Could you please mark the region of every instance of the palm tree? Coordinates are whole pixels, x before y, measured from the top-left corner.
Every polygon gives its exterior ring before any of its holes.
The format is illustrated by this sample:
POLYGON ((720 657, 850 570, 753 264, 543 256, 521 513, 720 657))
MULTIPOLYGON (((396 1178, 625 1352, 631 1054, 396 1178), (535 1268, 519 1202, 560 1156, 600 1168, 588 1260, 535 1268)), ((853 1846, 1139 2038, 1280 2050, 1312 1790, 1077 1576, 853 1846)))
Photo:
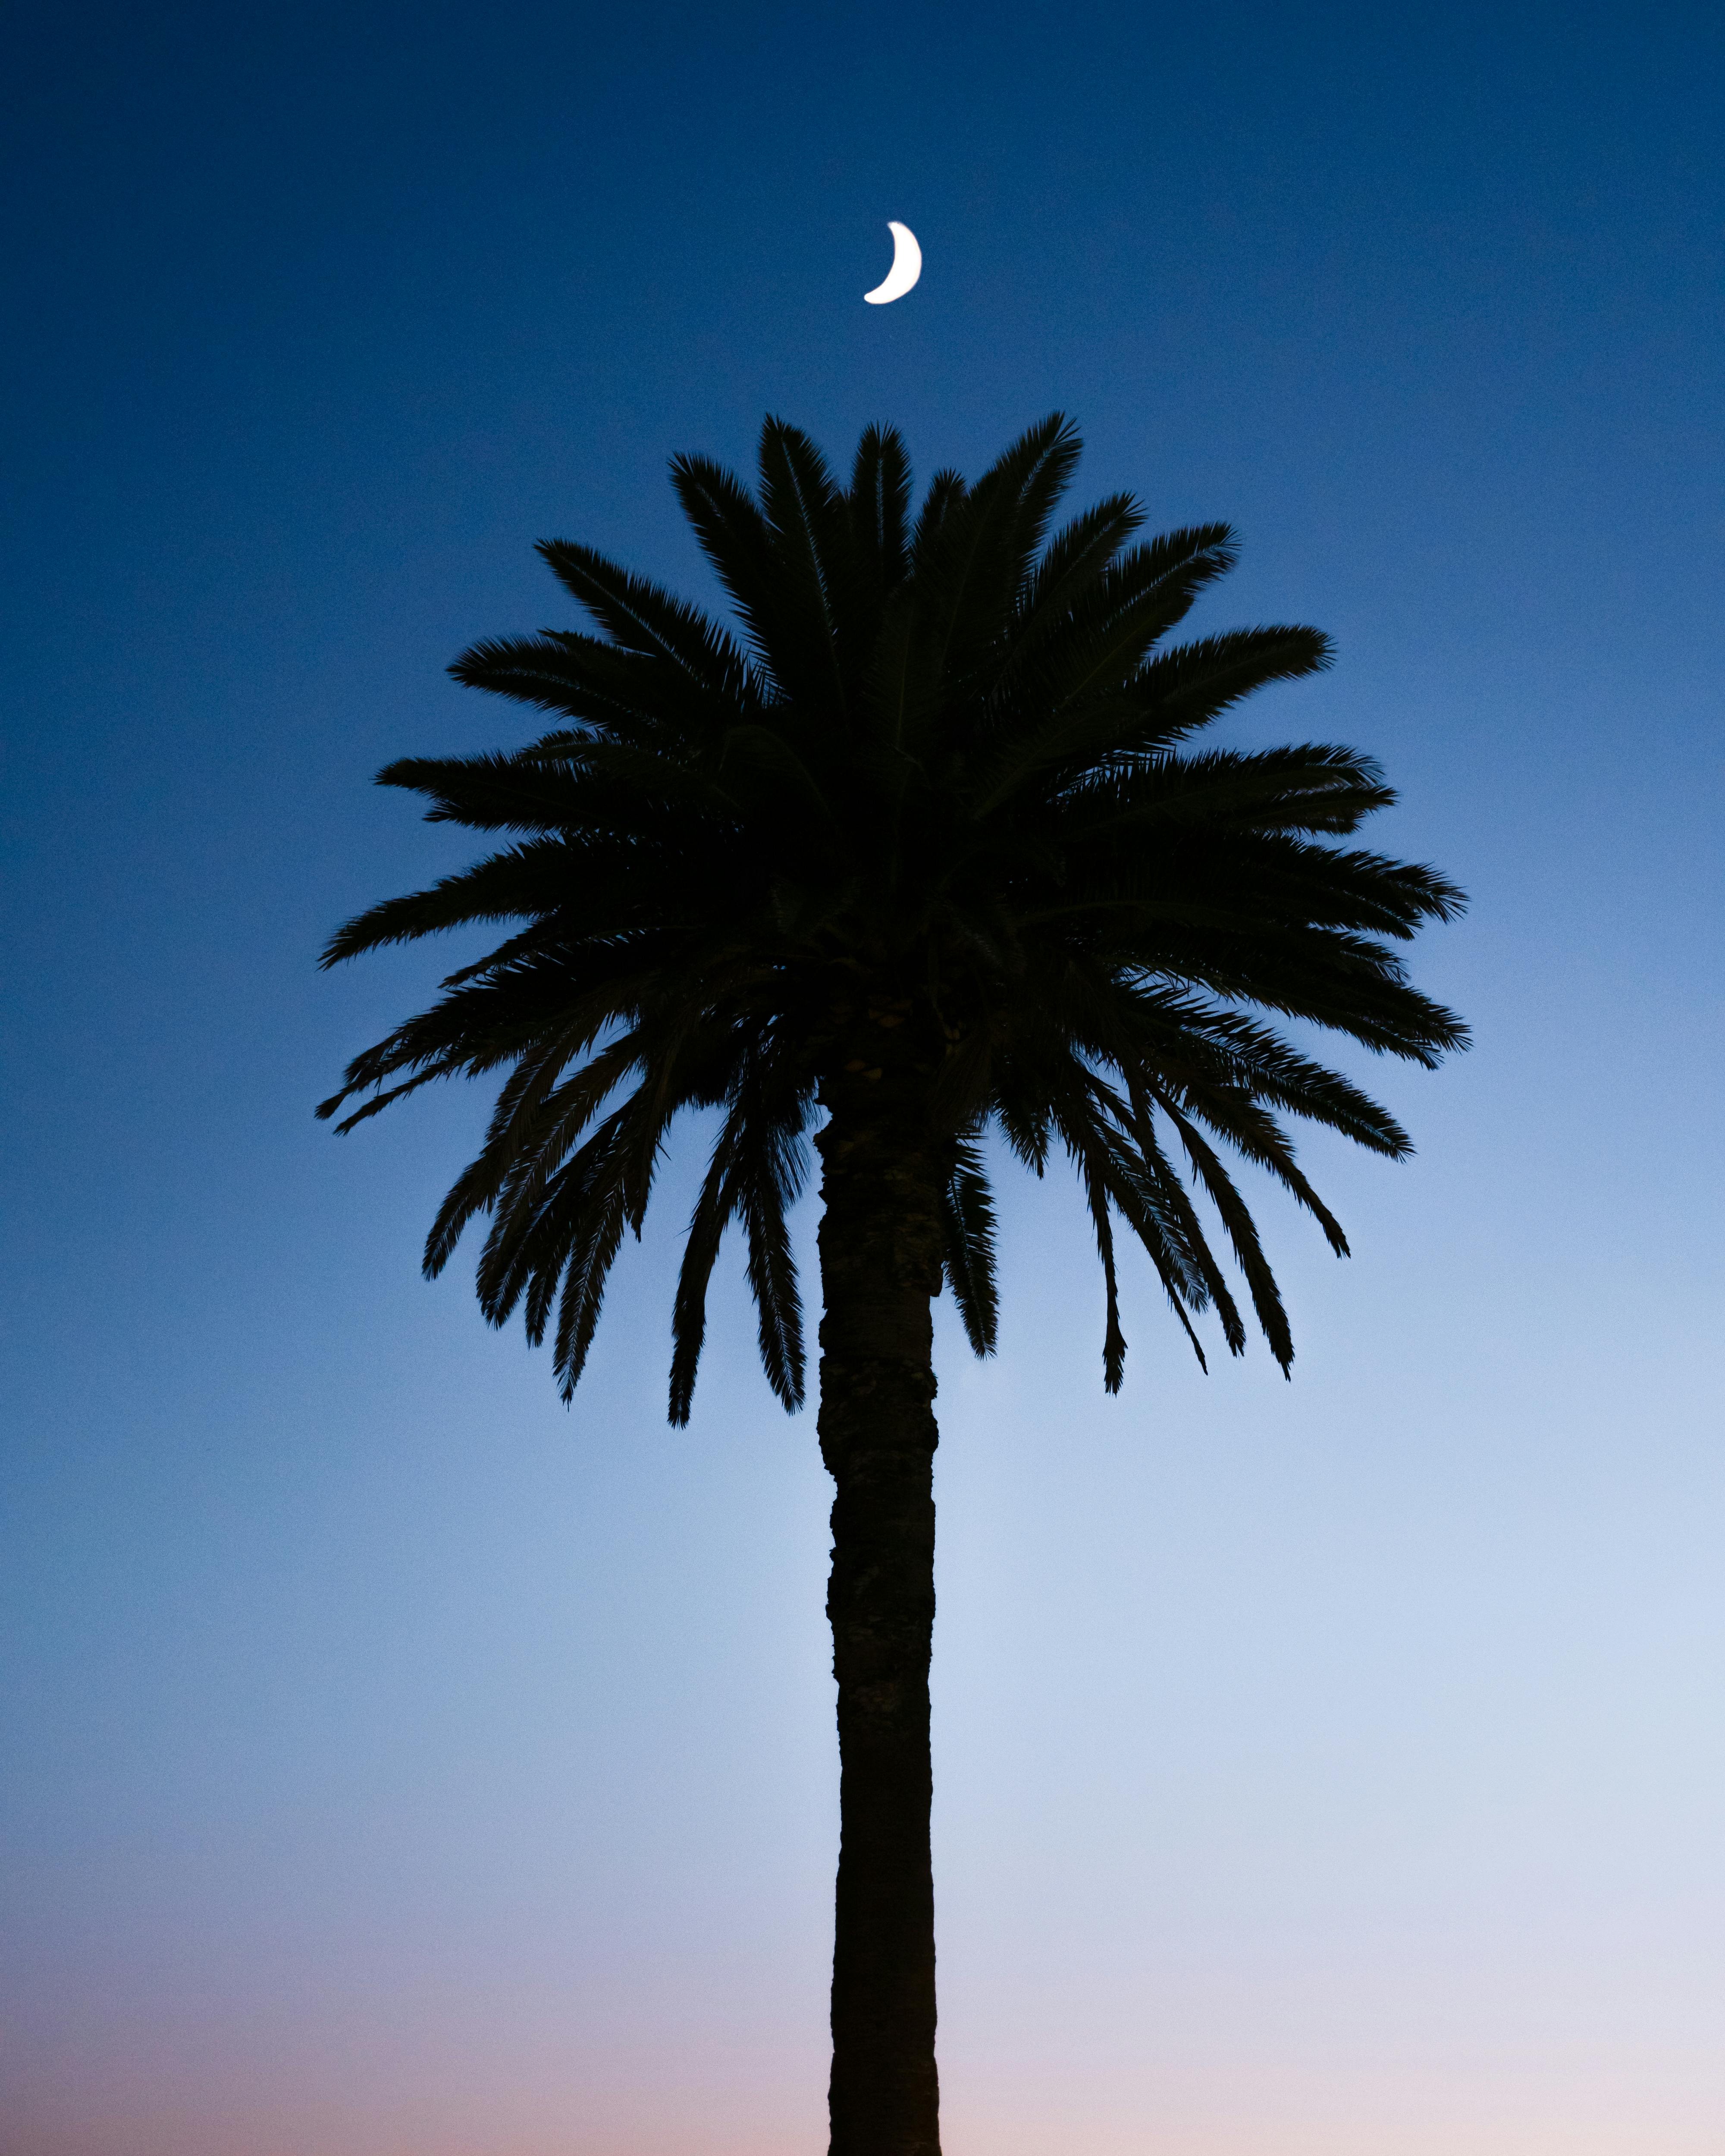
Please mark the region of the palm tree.
POLYGON ((1341 746, 1193 750, 1192 738, 1252 690, 1322 670, 1331 647, 1309 627, 1257 627, 1168 648, 1163 640, 1235 556, 1230 527, 1209 523, 1141 542, 1138 503, 1115 494, 1045 537, 1080 446, 1058 414, 1028 431, 973 486, 942 470, 911 521, 910 467, 896 431, 865 433, 846 491, 802 432, 769 418, 760 439, 758 494, 705 458, 673 460, 677 495, 736 612, 740 634, 581 544, 554 541, 538 551, 599 629, 481 642, 454 665, 454 678, 550 714, 552 729, 512 752, 398 761, 378 778, 426 797, 429 817, 508 837, 475 866, 360 915, 331 939, 324 963, 476 922, 515 924, 490 954, 448 977, 439 1001, 357 1058, 321 1113, 347 1130, 435 1078, 506 1073, 483 1147, 443 1200, 424 1258, 435 1276, 475 1215, 490 1217, 476 1277, 485 1316, 551 1340, 565 1399, 583 1373, 624 1231, 639 1233, 668 1132, 684 1111, 706 1111, 713 1137, 674 1294, 669 1415, 688 1421, 711 1274, 728 1225, 741 1222, 767 1378, 788 1409, 804 1399, 803 1323, 787 1215, 817 1151, 821 1166, 819 1445, 835 1486, 830 1596, 842 1779, 829 2095, 832 2156, 936 2156, 938 2146, 928 1682, 934 1594, 932 1301, 947 1286, 976 1353, 993 1348, 998 1312, 988 1133, 1037 1174, 1063 1151, 1088 1208, 1106 1286, 1103 1384, 1118 1389, 1126 1349, 1115 1271, 1117 1223, 1140 1242, 1196 1353, 1207 1312, 1236 1354, 1248 1330, 1214 1247, 1226 1245, 1269 1350, 1286 1373, 1294 1351, 1281 1297, 1224 1152, 1279 1182, 1344 1255, 1343 1233, 1297 1167, 1285 1119, 1307 1118, 1394 1160, 1411 1149, 1397 1122, 1348 1080, 1291 1045, 1273 1020, 1298 1020, 1429 1067, 1466 1040, 1460 1021, 1409 986, 1393 947, 1462 901, 1434 871, 1337 844, 1394 798, 1372 760, 1341 746))

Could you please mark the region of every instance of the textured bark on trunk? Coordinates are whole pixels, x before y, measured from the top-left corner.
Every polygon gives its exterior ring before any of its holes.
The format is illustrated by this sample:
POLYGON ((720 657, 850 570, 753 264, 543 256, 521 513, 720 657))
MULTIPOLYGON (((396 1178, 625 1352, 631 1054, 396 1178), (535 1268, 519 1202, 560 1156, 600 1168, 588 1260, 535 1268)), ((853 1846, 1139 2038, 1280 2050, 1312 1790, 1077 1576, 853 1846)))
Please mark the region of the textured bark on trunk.
POLYGON ((824 1459, 836 1483, 829 1596, 840 1753, 840 1823, 832 2003, 831 2156, 938 2156, 928 1677, 934 1607, 932 1299, 940 1289, 938 1165, 922 1113, 922 1089, 909 1072, 851 1073, 825 1089, 830 1119, 817 1140, 823 1162, 822 1290, 819 1434, 824 1459))

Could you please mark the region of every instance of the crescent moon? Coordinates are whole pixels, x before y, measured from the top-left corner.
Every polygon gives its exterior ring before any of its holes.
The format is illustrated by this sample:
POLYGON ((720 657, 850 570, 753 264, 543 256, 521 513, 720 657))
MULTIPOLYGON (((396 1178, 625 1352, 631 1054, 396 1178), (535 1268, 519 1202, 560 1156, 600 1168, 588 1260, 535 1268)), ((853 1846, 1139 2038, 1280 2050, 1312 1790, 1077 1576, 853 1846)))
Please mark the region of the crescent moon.
POLYGON ((921 249, 914 234, 902 223, 890 221, 888 228, 894 238, 894 259, 886 277, 880 285, 863 295, 867 304, 883 305, 901 298, 916 285, 921 275, 922 260, 921 249))

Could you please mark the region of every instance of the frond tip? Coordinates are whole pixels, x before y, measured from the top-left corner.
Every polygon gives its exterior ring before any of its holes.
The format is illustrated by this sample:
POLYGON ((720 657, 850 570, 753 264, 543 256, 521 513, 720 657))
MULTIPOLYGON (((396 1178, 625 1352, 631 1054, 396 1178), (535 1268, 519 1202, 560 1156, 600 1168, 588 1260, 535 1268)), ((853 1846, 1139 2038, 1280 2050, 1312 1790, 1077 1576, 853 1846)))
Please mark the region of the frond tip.
POLYGON ((993 1354, 998 1341, 998 1296, 996 1258, 996 1217, 990 1188, 976 1139, 968 1137, 954 1143, 952 1171, 940 1195, 944 1280, 950 1287, 969 1343, 979 1358, 993 1354))

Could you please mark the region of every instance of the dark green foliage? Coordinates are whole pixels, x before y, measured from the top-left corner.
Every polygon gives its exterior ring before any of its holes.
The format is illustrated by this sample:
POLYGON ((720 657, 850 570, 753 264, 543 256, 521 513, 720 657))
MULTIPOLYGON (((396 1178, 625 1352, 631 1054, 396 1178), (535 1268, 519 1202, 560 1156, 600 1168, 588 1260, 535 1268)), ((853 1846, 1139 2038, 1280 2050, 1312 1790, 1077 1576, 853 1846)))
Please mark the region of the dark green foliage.
POLYGON ((913 1029, 930 1116, 952 1162, 943 1202, 947 1279, 978 1353, 995 1341, 994 1219, 979 1140, 991 1125, 1038 1174, 1057 1147, 1076 1166, 1106 1274, 1105 1383, 1118 1387, 1124 1358, 1112 1239, 1122 1221, 1146 1250, 1195 1348, 1194 1318, 1212 1309, 1234 1353, 1247 1335, 1195 1199, 1219 1220, 1261 1331, 1284 1370, 1294 1351, 1277 1287, 1219 1144, 1278 1178, 1345 1254, 1343 1234, 1296 1168, 1285 1122, 1305 1117, 1394 1158, 1409 1149, 1399 1124, 1347 1079, 1294 1050, 1265 1014, 1317 1025, 1428 1066, 1466 1040, 1459 1021, 1410 987, 1392 947, 1462 902, 1440 876, 1340 843, 1393 797, 1370 759, 1337 746, 1189 750, 1190 739, 1255 689, 1325 668, 1329 644, 1311 628, 1260 627, 1170 648, 1163 641, 1235 555, 1227 526, 1204 525, 1141 542, 1137 502, 1115 495, 1047 536, 1080 445, 1058 415, 1032 429, 973 486, 943 471, 911 524, 909 465, 896 432, 870 429, 843 490, 805 435, 773 419, 762 429, 757 494, 704 458, 675 459, 673 485, 736 611, 742 638, 586 547, 557 541, 539 551, 601 632, 489 640, 456 662, 455 678, 551 714, 556 727, 511 754, 403 760, 379 778, 425 796, 431 816, 512 838, 467 872, 364 913, 332 938, 325 963, 477 921, 516 924, 490 957, 449 978, 440 1000, 355 1060, 322 1113, 352 1125, 434 1077, 506 1072, 484 1147, 444 1199, 425 1252, 435 1274, 475 1214, 491 1217, 477 1279, 492 1322, 521 1308, 535 1342, 551 1332, 565 1397, 578 1379, 624 1230, 639 1231, 670 1127, 685 1110, 716 1111, 718 1128, 675 1291, 670 1417, 687 1419, 711 1269, 728 1225, 742 1224, 768 1377, 788 1407, 803 1396, 802 1316, 785 1216, 806 1175, 805 1137, 834 1072, 861 1070, 869 1024, 913 1029))

